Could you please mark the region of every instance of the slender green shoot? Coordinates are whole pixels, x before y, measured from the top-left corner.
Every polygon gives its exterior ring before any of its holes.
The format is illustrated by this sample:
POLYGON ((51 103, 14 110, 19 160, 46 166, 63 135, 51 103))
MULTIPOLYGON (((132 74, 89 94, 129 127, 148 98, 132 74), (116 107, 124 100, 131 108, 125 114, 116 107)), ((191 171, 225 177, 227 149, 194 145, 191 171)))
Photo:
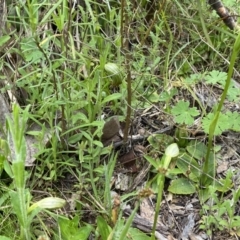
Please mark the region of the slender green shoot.
POLYGON ((162 161, 160 165, 157 170, 158 170, 158 180, 157 178, 158 186, 158 193, 156 206, 154 218, 154 222, 153 226, 151 239, 154 240, 155 238, 155 234, 160 207, 162 199, 163 189, 164 189, 165 175, 167 171, 172 158, 176 157, 179 153, 179 149, 176 143, 173 143, 167 147, 165 151, 165 155, 163 156, 162 161))
POLYGON ((213 176, 206 175, 205 173, 208 173, 208 166, 210 166, 210 152, 212 151, 212 147, 215 129, 217 125, 218 121, 219 115, 223 106, 224 101, 226 98, 227 94, 231 81, 231 76, 232 78, 235 63, 240 50, 240 33, 238 33, 238 35, 236 39, 234 44, 230 62, 227 78, 225 86, 219 103, 213 119, 211 125, 210 123, 209 132, 209 138, 208 147, 205 160, 203 167, 203 173, 201 178, 201 182, 202 186, 206 186, 206 184, 211 184, 213 180, 215 175, 215 171, 213 176))
POLYGON ((29 240, 31 239, 30 234, 30 228, 29 230, 30 225, 27 214, 28 202, 27 195, 28 197, 28 192, 25 188, 25 170, 26 148, 26 144, 24 136, 27 121, 28 117, 29 105, 21 114, 20 111, 21 111, 19 106, 15 104, 13 107, 13 119, 7 116, 7 124, 10 134, 9 139, 9 143, 13 142, 14 152, 14 156, 12 160, 12 170, 14 178, 15 191, 10 192, 12 206, 18 218, 21 228, 20 235, 20 239, 24 239, 29 240))

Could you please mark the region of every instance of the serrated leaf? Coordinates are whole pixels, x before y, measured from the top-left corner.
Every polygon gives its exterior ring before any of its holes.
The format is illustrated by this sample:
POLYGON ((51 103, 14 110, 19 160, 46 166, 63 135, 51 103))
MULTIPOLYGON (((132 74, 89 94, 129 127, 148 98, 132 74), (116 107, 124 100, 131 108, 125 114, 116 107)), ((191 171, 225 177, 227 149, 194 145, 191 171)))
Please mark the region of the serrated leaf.
POLYGON ((230 121, 231 118, 231 124, 230 128, 235 131, 240 131, 240 114, 237 112, 232 112, 228 111, 226 114, 228 117, 230 121))
POLYGON ((168 101, 174 96, 178 93, 178 92, 177 88, 173 88, 168 91, 164 91, 159 95, 159 99, 157 100, 162 101, 168 101))
POLYGON ((203 77, 203 75, 201 74, 191 74, 190 77, 187 77, 183 80, 185 84, 190 85, 198 83, 203 77))
POLYGON ((215 70, 212 71, 207 74, 209 75, 206 75, 205 80, 207 84, 214 84, 218 83, 222 85, 224 85, 227 78, 227 74, 226 72, 222 72, 215 70))
POLYGON ((34 40, 30 38, 24 38, 21 43, 21 48, 22 52, 24 55, 26 61, 36 63, 40 61, 40 59, 44 57, 43 53, 39 50, 34 40))
POLYGON ((168 189, 168 191, 169 191, 175 194, 182 194, 186 195, 195 193, 196 191, 196 189, 192 182, 189 179, 185 178, 179 178, 174 180, 173 180, 170 185, 168 189))
POLYGON ((185 124, 189 125, 193 124, 194 120, 193 116, 194 117, 195 117, 199 115, 199 112, 196 107, 189 107, 189 101, 186 102, 182 100, 178 102, 177 105, 172 108, 171 112, 175 117, 175 121, 180 124, 185 124))
POLYGON ((228 171, 227 173, 227 177, 225 179, 221 179, 215 183, 217 185, 215 186, 218 191, 225 193, 230 190, 233 186, 233 182, 232 179, 233 175, 232 171, 228 171))
MULTIPOLYGON (((231 121, 227 115, 225 114, 220 113, 219 116, 217 124, 215 130, 214 135, 218 135, 222 134, 222 132, 227 130, 230 129, 232 124, 231 121)), ((202 127, 205 133, 209 134, 209 128, 214 118, 214 114, 213 113, 209 113, 207 116, 202 119, 202 127)))
POLYGON ((236 86, 230 86, 227 93, 227 99, 230 101, 236 102, 239 101, 240 95, 240 89, 235 87, 236 86))

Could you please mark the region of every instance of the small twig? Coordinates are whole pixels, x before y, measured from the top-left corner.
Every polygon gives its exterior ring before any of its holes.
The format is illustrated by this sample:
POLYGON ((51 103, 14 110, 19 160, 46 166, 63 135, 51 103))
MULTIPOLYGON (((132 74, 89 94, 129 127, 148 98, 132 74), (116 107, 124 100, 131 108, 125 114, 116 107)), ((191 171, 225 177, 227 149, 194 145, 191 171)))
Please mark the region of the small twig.
POLYGON ((151 167, 152 167, 150 163, 148 161, 143 167, 140 172, 135 178, 133 181, 132 185, 130 187, 127 191, 129 193, 135 190, 137 186, 141 183, 144 178, 148 173, 151 167))
POLYGON ((120 30, 121 44, 121 46, 122 50, 124 46, 123 45, 124 31, 123 26, 124 12, 125 0, 121 0, 121 23, 120 30))
POLYGON ((127 110, 126 123, 124 131, 124 140, 123 138, 124 143, 126 143, 128 138, 128 134, 130 126, 131 118, 131 111, 132 113, 131 106, 132 95, 131 84, 131 78, 130 61, 130 53, 127 53, 126 56, 126 61, 127 79, 127 110))

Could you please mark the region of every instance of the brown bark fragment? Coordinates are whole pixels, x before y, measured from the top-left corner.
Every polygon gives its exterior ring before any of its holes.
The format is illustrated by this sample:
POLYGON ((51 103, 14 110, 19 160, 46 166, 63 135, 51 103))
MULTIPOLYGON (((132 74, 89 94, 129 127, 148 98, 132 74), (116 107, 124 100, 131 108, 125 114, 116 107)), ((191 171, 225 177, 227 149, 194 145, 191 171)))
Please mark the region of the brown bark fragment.
POLYGON ((208 2, 211 6, 217 13, 221 19, 222 19, 226 26, 227 26, 232 30, 237 27, 237 22, 235 20, 230 14, 228 10, 224 6, 221 1, 217 0, 209 0, 208 2))

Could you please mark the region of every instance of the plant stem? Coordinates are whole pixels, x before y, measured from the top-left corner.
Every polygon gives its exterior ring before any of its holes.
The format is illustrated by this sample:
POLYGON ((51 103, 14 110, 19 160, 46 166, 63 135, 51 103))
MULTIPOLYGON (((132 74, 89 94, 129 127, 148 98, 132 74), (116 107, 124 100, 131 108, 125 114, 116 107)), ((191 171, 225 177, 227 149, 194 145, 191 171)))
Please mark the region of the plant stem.
POLYGON ((124 135, 123 142, 126 143, 127 143, 128 138, 128 134, 130 126, 131 120, 131 107, 132 95, 131 76, 131 70, 130 66, 131 62, 131 54, 129 50, 129 45, 130 45, 128 33, 130 32, 130 27, 128 15, 128 9, 124 9, 123 7, 125 3, 124 0, 122 0, 122 13, 121 17, 125 16, 124 17, 125 23, 124 28, 124 30, 122 25, 123 19, 121 19, 121 34, 124 34, 120 37, 122 37, 121 42, 124 36, 125 38, 125 42, 123 43, 122 41, 123 52, 125 55, 125 63, 127 75, 127 106, 126 123, 124 131, 124 135), (123 13, 124 10, 124 15, 123 13))
MULTIPOLYGON (((212 149, 212 146, 214 134, 217 124, 220 113, 223 106, 224 101, 226 98, 229 87, 231 82, 231 78, 233 74, 234 67, 240 48, 240 33, 239 33, 236 39, 231 57, 228 73, 226 82, 218 107, 211 124, 210 123, 209 132, 209 138, 207 151, 205 161, 203 167, 203 171, 201 179, 201 186, 205 186, 208 180, 210 180, 208 175, 205 174, 208 173, 209 169, 210 153, 212 149)), ((213 176, 209 176, 214 178, 215 174, 215 166, 213 176)))
POLYGON ((155 234, 157 223, 161 203, 165 180, 165 173, 167 170, 171 160, 171 157, 167 155, 166 154, 163 162, 163 166, 159 169, 161 169, 161 173, 159 173, 159 176, 157 180, 159 185, 158 186, 158 194, 156 206, 155 210, 154 221, 153 226, 151 239, 154 240, 155 238, 155 234))
POLYGON ((127 79, 127 110, 126 123, 124 131, 124 140, 123 138, 124 143, 126 143, 128 138, 128 133, 130 125, 131 119, 131 105, 132 97, 131 82, 131 78, 130 61, 130 53, 126 53, 126 61, 127 79))
POLYGON ((155 211, 153 227, 152 232, 151 240, 154 240, 155 238, 155 234, 157 223, 158 218, 160 209, 160 207, 162 199, 162 195, 164 187, 165 180, 165 176, 166 175, 162 174, 161 175, 158 180, 159 180, 158 193, 157 201, 155 211))

